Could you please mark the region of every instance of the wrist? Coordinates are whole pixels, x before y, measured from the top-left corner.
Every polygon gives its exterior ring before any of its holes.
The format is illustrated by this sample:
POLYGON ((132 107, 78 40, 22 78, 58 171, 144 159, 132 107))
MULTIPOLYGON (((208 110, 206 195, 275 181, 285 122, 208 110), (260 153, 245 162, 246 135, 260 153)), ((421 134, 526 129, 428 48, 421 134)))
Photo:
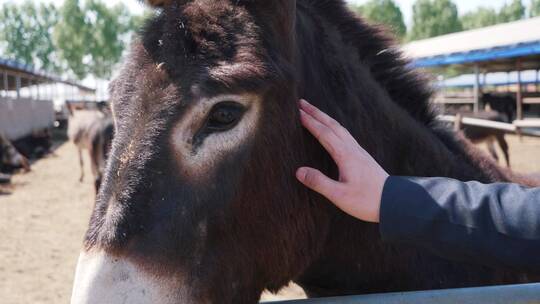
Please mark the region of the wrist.
POLYGON ((377 194, 373 202, 373 210, 374 208, 373 217, 373 222, 378 223, 380 223, 380 216, 382 201, 384 190, 385 185, 388 179, 389 179, 389 175, 384 172, 378 183, 378 188, 377 186, 378 191, 376 191, 377 194))

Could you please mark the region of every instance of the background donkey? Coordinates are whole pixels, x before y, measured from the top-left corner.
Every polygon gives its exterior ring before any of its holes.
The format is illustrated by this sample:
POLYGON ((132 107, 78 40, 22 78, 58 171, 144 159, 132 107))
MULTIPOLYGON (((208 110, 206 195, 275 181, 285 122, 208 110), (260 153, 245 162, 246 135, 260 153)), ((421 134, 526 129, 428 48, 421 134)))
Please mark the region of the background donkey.
POLYGON ((275 291, 294 279, 312 296, 440 288, 523 282, 529 280, 524 273, 501 266, 495 269, 482 266, 483 260, 465 257, 466 262, 445 260, 420 247, 386 244, 381 241, 377 225, 360 222, 344 214, 322 197, 301 186, 293 175, 300 165, 315 166, 334 178, 338 173, 335 165, 317 142, 300 127, 297 100, 302 96, 337 119, 390 173, 398 175, 447 176, 463 180, 532 182, 519 180, 438 123, 428 104, 430 93, 421 77, 409 67, 389 38, 350 13, 343 1, 319 0, 249 0, 158 1, 164 6, 159 14, 148 23, 119 76, 111 86, 116 133, 102 188, 98 196, 77 268, 72 303, 256 303, 264 287, 275 291))
POLYGON ((107 113, 100 110, 74 110, 70 109, 70 114, 68 128, 68 137, 77 147, 79 155, 80 173, 80 181, 82 182, 84 178, 84 166, 82 152, 84 150, 88 150, 91 163, 91 168, 94 178, 94 182, 96 193, 98 192, 101 182, 106 160, 112 143, 114 129, 112 119, 107 113))
POLYGON ((508 143, 505 138, 505 131, 498 129, 468 125, 463 125, 462 121, 462 117, 469 117, 494 121, 501 122, 506 122, 499 112, 493 111, 482 111, 477 113, 469 112, 461 112, 457 113, 454 128, 455 131, 462 131, 464 136, 472 142, 476 144, 485 142, 489 152, 493 159, 497 161, 499 160, 495 147, 495 142, 497 142, 502 152, 506 162, 507 167, 510 168, 510 160, 508 143))
POLYGON ((16 169, 23 168, 26 172, 30 171, 30 164, 27 158, 21 154, 7 138, 0 132, 0 172, 10 172, 16 169))

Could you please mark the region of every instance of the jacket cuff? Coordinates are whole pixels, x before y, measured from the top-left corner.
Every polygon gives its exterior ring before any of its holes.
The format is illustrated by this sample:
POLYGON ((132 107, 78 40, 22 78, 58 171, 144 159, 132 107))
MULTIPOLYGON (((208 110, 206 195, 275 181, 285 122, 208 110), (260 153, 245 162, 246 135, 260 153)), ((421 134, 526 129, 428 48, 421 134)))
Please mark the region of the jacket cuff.
POLYGON ((419 211, 427 206, 421 202, 432 201, 432 199, 428 192, 422 186, 415 182, 413 177, 408 177, 390 176, 385 183, 381 200, 379 231, 384 242, 401 242, 420 237, 426 233, 425 222, 413 220, 419 211))

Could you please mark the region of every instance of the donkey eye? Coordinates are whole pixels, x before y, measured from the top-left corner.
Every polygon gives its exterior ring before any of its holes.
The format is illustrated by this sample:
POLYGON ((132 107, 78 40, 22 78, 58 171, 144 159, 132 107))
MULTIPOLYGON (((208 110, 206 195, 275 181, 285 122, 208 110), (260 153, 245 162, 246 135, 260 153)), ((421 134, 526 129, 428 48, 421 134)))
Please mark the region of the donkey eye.
POLYGON ((230 101, 226 101, 215 105, 212 109, 210 113, 207 121, 206 126, 207 131, 225 131, 230 129, 234 127, 239 121, 243 115, 245 111, 244 106, 238 103, 230 101))

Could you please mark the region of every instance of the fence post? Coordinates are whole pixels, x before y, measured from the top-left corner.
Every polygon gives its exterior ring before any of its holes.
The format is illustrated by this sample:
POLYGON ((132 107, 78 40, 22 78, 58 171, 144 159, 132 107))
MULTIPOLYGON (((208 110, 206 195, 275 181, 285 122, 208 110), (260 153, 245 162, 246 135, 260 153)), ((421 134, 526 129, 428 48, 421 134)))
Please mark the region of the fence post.
POLYGON ((8 97, 9 87, 7 71, 4 70, 3 73, 3 91, 2 96, 4 97, 8 97))
POLYGON ((16 99, 20 99, 21 95, 21 91, 20 93, 21 87, 21 76, 17 74, 16 77, 16 99))
POLYGON ((523 119, 522 97, 522 93, 521 72, 521 60, 519 57, 516 62, 517 78, 517 82, 516 103, 517 108, 516 115, 516 119, 519 120, 523 119))
POLYGON ((478 64, 475 64, 474 67, 475 80, 474 85, 474 113, 478 113, 479 109, 479 98, 480 100, 479 91, 480 88, 479 83, 479 68, 478 64))
POLYGON ((463 115, 461 113, 457 113, 454 119, 454 130, 455 132, 459 132, 460 131, 462 127, 462 123, 463 115))

